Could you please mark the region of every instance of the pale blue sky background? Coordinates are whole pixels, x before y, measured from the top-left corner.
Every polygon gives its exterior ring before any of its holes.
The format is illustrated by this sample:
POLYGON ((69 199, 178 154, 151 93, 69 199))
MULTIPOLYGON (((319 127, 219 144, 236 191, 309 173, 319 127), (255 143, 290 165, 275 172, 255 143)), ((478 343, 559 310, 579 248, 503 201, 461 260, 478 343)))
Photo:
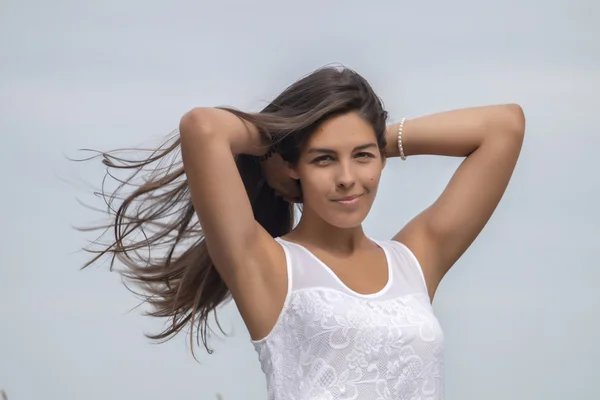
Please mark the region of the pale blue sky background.
MULTIPOLYGON (((10 400, 213 399, 218 391, 227 399, 265 399, 265 379, 238 312, 229 304, 220 317, 231 338, 213 341, 215 354, 192 360, 184 335, 165 345, 149 345, 142 332, 160 328, 161 323, 128 311, 137 301, 122 286, 118 276, 100 268, 78 272, 87 255, 75 251, 93 237, 82 235, 69 227, 97 221, 99 216, 77 205, 76 195, 89 202, 85 181, 97 188, 104 171, 100 163, 72 164, 63 155, 78 156, 77 148, 111 149, 155 142, 177 126, 180 115, 193 106, 227 104, 255 111, 292 81, 326 63, 339 62, 355 69, 371 81, 395 120, 458 107, 507 102, 521 103, 527 115, 527 133, 521 158, 503 201, 484 232, 443 281, 433 304, 447 337, 447 398, 466 400, 543 399, 600 399, 599 247, 600 145, 598 122, 600 79, 600 2, 594 1, 507 1, 496 3, 472 0, 444 1, 213 1, 28 1, 4 0, 0 5, 0 113, 2 188, 1 204, 0 347, 0 388, 6 389, 10 400)), ((388 162, 376 204, 365 225, 368 235, 387 239, 440 193, 459 160, 417 156, 404 162, 395 159, 388 162)))

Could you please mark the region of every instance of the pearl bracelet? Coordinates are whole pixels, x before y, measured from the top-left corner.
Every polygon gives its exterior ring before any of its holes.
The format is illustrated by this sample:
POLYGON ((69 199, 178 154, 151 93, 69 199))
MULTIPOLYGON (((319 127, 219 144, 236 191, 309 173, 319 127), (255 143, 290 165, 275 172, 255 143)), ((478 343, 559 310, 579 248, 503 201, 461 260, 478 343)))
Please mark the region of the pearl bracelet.
POLYGON ((404 153, 402 142, 402 137, 403 127, 406 120, 406 118, 402 118, 399 124, 399 126, 397 136, 397 144, 401 160, 406 160, 406 157, 404 153))

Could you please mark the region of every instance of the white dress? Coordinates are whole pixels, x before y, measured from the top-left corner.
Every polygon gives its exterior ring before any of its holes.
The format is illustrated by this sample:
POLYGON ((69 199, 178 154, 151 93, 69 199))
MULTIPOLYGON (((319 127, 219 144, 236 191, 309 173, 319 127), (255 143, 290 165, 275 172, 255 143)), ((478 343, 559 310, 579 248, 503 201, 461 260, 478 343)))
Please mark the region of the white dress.
POLYGON ((288 290, 283 308, 273 329, 264 339, 252 341, 258 354, 262 369, 266 375, 268 400, 440 400, 444 398, 443 332, 432 310, 422 270, 414 254, 404 245, 393 240, 381 241, 372 240, 386 253, 389 279, 385 287, 375 294, 362 295, 347 287, 332 270, 307 249, 301 245, 277 238, 285 251, 287 264, 288 290))

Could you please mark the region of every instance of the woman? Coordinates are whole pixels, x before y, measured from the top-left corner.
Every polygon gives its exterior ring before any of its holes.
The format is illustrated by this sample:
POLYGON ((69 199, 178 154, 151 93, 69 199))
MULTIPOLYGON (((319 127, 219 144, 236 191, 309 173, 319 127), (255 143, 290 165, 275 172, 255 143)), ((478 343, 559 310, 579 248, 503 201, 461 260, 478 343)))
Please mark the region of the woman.
POLYGON ((439 282, 480 233, 504 193, 520 153, 525 125, 522 109, 514 104, 463 109, 407 120, 386 127, 387 112, 367 81, 351 69, 326 67, 316 71, 290 86, 260 113, 250 114, 227 108, 195 108, 182 117, 178 136, 173 144, 144 161, 117 165, 113 156, 105 154, 105 164, 119 168, 143 168, 181 149, 183 167, 172 172, 172 164, 162 173, 160 168, 118 208, 114 222, 115 242, 98 253, 111 253, 127 266, 126 276, 142 284, 154 309, 152 315, 170 318, 172 324, 154 339, 168 339, 189 325, 198 325, 206 349, 207 315, 232 295, 245 323, 267 378, 269 399, 443 399, 443 334, 430 306, 439 282), (361 225, 374 201, 387 157, 405 157, 420 154, 466 157, 439 198, 389 240, 375 240, 365 235, 361 225), (131 235, 148 226, 155 226, 154 234, 126 243, 131 235), (166 247, 166 255, 140 256, 138 249, 166 247), (293 203, 300 203, 304 209, 299 223, 293 228, 293 203))

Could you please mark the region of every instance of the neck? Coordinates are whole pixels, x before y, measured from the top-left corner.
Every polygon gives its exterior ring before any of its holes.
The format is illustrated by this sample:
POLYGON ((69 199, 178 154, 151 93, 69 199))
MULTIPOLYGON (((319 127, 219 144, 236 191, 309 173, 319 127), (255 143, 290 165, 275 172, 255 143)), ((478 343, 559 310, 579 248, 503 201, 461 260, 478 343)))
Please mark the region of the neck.
POLYGON ((369 241, 363 230, 362 225, 350 228, 342 228, 336 227, 326 222, 316 215, 310 213, 309 209, 305 209, 301 218, 297 226, 287 235, 289 239, 296 240, 330 252, 345 254, 349 254, 368 243, 369 241))

